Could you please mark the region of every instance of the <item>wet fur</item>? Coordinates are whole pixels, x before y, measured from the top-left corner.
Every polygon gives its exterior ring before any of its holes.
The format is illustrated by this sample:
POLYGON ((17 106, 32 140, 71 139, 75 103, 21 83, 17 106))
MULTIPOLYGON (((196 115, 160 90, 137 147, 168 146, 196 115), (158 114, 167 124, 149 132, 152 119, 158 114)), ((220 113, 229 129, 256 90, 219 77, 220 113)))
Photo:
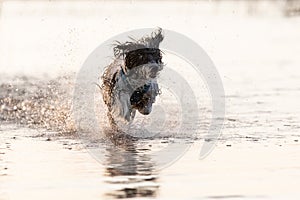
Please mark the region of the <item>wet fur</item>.
POLYGON ((107 115, 109 119, 110 123, 113 128, 118 128, 118 121, 127 124, 131 122, 134 118, 137 110, 144 114, 150 114, 147 112, 143 112, 143 106, 150 105, 151 103, 151 109, 156 97, 159 93, 159 90, 157 82, 157 77, 159 73, 163 68, 163 64, 161 60, 162 54, 158 47, 163 38, 162 29, 158 29, 149 36, 146 36, 138 40, 130 38, 131 40, 124 43, 117 42, 113 48, 115 57, 113 62, 108 66, 106 68, 102 76, 101 75, 102 81, 101 89, 104 103, 105 103, 108 109, 107 115), (143 95, 143 98, 136 104, 132 105, 131 98, 133 90, 136 91, 145 84, 151 85, 151 90, 143 95))

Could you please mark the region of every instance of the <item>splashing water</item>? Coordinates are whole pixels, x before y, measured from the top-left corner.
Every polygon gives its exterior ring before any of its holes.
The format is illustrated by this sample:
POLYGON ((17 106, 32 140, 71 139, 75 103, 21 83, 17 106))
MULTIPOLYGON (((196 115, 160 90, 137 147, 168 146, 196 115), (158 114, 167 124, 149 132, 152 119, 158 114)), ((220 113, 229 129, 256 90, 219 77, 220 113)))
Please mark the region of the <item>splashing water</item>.
POLYGON ((1 123, 11 123, 28 126, 32 128, 42 128, 60 133, 74 133, 76 130, 71 114, 71 110, 72 106, 71 97, 73 89, 73 79, 71 75, 69 76, 58 77, 53 79, 47 78, 43 79, 38 79, 24 76, 20 77, 7 78, 1 78, 0 88, 0 119, 1 123))

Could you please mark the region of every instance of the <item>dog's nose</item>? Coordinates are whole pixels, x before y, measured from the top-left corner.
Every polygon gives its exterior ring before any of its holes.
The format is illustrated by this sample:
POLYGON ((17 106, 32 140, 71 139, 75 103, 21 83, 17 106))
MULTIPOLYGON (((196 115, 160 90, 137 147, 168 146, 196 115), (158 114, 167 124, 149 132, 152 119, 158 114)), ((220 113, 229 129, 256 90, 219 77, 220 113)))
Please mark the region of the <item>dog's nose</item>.
POLYGON ((150 63, 156 63, 154 59, 152 59, 151 58, 150 63))
POLYGON ((144 107, 140 109, 139 108, 139 112, 144 115, 147 115, 151 113, 152 109, 152 104, 150 107, 149 105, 144 107))

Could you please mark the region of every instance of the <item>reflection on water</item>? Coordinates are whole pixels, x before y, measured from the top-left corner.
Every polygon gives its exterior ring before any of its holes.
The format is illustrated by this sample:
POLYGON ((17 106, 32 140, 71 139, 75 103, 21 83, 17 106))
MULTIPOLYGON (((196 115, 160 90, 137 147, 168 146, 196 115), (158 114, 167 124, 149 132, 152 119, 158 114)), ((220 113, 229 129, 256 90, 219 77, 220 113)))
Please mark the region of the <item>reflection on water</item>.
MULTIPOLYGON (((155 172, 155 166, 150 157, 147 153, 150 149, 142 149, 138 148, 134 141, 129 141, 118 146, 112 145, 106 148, 107 153, 106 157, 105 168, 105 175, 107 178, 105 182, 110 186, 111 190, 104 195, 108 197, 119 198, 146 197, 156 197, 159 187, 157 182, 158 176, 155 172)), ((124 138, 114 138, 112 142, 115 144, 119 144, 118 140, 124 138)))

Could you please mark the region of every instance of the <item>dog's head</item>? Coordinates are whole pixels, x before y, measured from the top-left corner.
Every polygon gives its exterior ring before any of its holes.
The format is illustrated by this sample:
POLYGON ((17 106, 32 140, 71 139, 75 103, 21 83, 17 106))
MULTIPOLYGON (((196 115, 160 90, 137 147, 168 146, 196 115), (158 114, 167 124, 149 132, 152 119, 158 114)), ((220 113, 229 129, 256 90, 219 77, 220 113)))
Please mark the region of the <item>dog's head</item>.
POLYGON ((152 105, 155 101, 156 96, 159 94, 159 89, 156 80, 157 74, 161 71, 163 66, 162 61, 162 54, 160 50, 155 48, 141 48, 143 49, 138 49, 127 53, 125 59, 125 65, 127 70, 127 74, 128 80, 134 88, 130 98, 130 102, 133 108, 137 109, 140 113, 145 115, 149 114, 152 110, 152 105))
POLYGON ((136 40, 132 42, 127 42, 123 44, 118 44, 114 49, 116 56, 116 53, 124 58, 124 64, 122 67, 122 71, 124 79, 131 92, 130 97, 130 103, 133 109, 137 109, 140 113, 145 115, 149 114, 152 110, 152 105, 155 101, 156 96, 159 94, 159 89, 156 78, 157 78, 159 72, 163 69, 162 54, 161 50, 159 48, 159 44, 163 39, 162 30, 158 29, 157 31, 152 33, 151 37, 145 37, 139 40, 136 40))

